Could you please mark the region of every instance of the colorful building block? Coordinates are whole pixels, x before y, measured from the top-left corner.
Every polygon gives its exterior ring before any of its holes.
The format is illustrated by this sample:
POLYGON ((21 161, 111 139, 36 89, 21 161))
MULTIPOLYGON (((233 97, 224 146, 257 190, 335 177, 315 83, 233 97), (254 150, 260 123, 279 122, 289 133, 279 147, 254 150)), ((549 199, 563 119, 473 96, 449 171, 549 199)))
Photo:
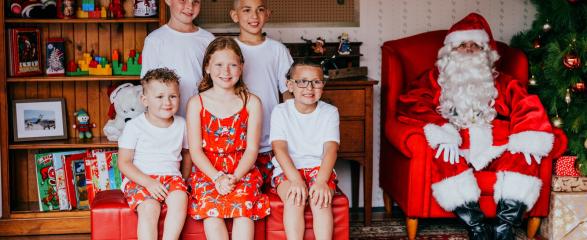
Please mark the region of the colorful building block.
POLYGON ((112 61, 113 75, 131 75, 136 76, 140 75, 141 71, 142 63, 142 55, 134 50, 131 50, 127 59, 127 63, 124 63, 120 56, 118 50, 114 50, 112 56, 112 61))

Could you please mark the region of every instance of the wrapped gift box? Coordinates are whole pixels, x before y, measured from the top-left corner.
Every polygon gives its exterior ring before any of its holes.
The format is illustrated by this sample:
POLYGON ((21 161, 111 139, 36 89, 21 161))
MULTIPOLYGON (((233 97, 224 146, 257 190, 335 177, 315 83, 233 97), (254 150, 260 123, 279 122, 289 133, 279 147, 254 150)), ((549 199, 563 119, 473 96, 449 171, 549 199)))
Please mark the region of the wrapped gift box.
POLYGON ((575 166, 575 162, 577 158, 576 156, 562 156, 556 160, 555 169, 555 175, 560 176, 580 176, 580 175, 575 166))
POLYGON ((552 191, 557 192, 587 192, 587 177, 579 177, 557 176, 553 176, 552 181, 552 191))
POLYGON ((587 239, 587 192, 568 192, 570 193, 551 192, 550 212, 548 218, 542 223, 540 235, 552 240, 566 240, 587 239))

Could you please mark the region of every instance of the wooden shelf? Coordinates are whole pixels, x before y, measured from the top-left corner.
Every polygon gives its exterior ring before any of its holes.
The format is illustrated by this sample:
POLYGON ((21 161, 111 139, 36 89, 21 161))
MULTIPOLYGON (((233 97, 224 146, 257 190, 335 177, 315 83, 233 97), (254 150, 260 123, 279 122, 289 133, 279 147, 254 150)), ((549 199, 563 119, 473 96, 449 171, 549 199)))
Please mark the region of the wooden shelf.
POLYGON ((19 211, 12 211, 10 215, 10 218, 15 219, 38 218, 52 218, 75 217, 89 217, 90 215, 90 211, 88 210, 72 210, 70 211, 55 211, 41 212, 19 211))
POLYGON ((8 83, 31 82, 46 82, 65 81, 63 82, 72 81, 133 81, 140 80, 140 76, 78 76, 74 77, 64 76, 35 76, 33 77, 8 77, 7 80, 8 83))
POLYGON ((22 150, 31 149, 61 149, 96 148, 116 148, 119 144, 116 142, 108 141, 106 137, 99 137, 86 140, 81 140, 77 138, 72 138, 64 140, 37 141, 14 143, 9 144, 9 149, 18 149, 22 150))
POLYGON ((160 18, 131 18, 109 19, 41 19, 19 18, 9 18, 4 21, 7 23, 37 23, 41 24, 46 23, 46 24, 65 23, 158 23, 160 18))
MULTIPOLYGON (((332 55, 312 55, 308 56, 296 56, 291 58, 296 59, 305 59, 303 58, 312 59, 328 59, 332 57, 332 55)), ((335 55, 335 59, 338 58, 354 58, 363 56, 363 54, 350 54, 348 55, 335 55)))

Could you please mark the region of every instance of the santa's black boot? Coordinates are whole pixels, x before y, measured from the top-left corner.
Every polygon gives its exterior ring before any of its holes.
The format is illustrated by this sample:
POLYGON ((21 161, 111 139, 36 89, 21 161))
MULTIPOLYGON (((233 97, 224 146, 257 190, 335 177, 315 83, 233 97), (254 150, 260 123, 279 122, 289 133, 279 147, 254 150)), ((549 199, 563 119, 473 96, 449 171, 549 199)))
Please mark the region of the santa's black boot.
POLYGON ((467 230, 468 230, 469 239, 476 240, 491 240, 491 231, 489 227, 483 222, 485 216, 481 210, 478 202, 469 202, 456 208, 453 213, 468 226, 467 230))
POLYGON ((499 240, 514 240, 515 238, 514 227, 519 227, 521 224, 523 216, 527 207, 525 204, 519 201, 507 199, 501 199, 498 203, 497 210, 497 214, 498 222, 494 229, 494 239, 499 240))

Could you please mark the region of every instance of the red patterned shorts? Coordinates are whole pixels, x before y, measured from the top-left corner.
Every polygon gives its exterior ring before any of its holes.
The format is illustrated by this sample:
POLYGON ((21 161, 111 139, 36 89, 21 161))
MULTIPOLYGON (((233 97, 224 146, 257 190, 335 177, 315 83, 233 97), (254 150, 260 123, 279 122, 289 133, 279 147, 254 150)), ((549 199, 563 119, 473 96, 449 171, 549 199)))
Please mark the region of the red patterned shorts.
POLYGON ((255 162, 255 164, 259 170, 263 179, 263 184, 261 188, 262 191, 268 189, 271 183, 271 178, 274 167, 271 161, 274 155, 272 151, 268 151, 268 152, 259 153, 255 162))
MULTIPOLYGON (((130 181, 124 186, 123 192, 130 208, 135 211, 139 204, 143 202, 148 199, 154 199, 146 188, 134 182, 130 181)), ((165 186, 169 193, 173 191, 181 191, 186 192, 187 188, 181 176, 150 175, 151 178, 155 179, 161 183, 165 186)), ((164 203, 164 200, 158 200, 159 202, 164 203)))
MULTIPOLYGON (((319 165, 318 167, 310 168, 302 168, 297 170, 300 174, 302 178, 306 183, 309 189, 312 185, 316 184, 315 183, 320 169, 319 165)), ((278 185, 287 180, 287 178, 284 173, 281 173, 281 174, 277 176, 272 179, 272 187, 276 189, 278 185)), ((330 189, 334 191, 336 190, 337 175, 333 170, 332 172, 329 179, 327 183, 330 189)))

